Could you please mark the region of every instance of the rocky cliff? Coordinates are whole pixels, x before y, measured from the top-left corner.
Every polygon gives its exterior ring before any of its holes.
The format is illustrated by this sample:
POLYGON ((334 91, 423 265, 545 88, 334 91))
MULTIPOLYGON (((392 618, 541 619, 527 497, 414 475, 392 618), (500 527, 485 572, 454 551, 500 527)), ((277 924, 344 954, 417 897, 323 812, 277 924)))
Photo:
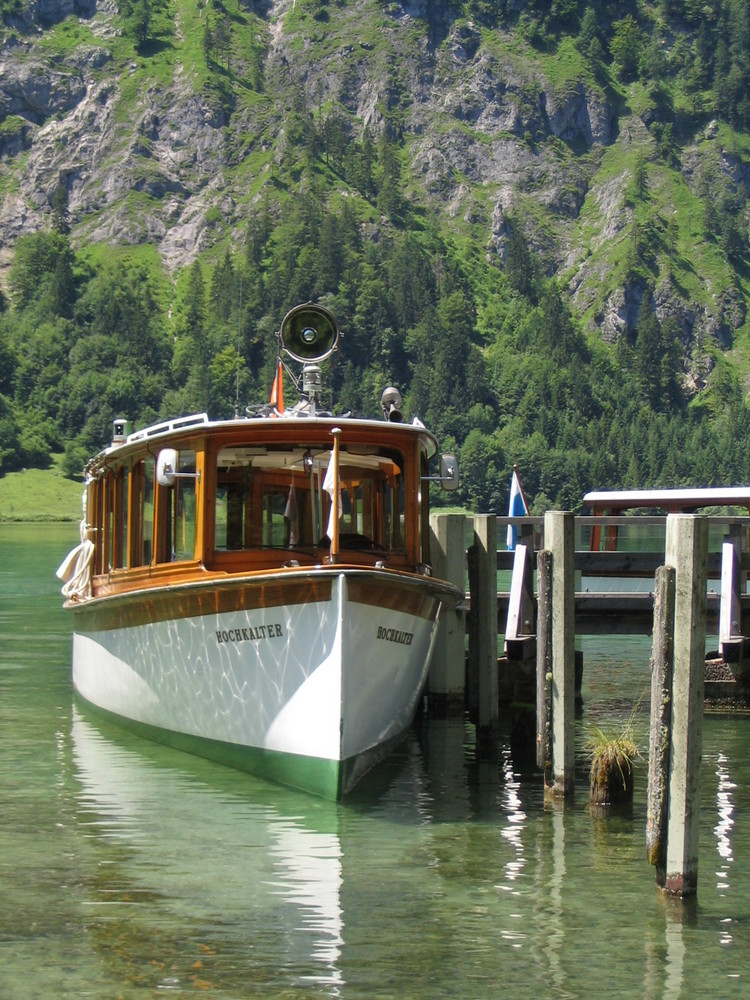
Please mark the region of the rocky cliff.
POLYGON ((683 206, 696 206, 708 163, 724 182, 748 194, 749 172, 741 154, 725 149, 726 132, 715 128, 685 135, 669 166, 656 154, 648 101, 629 104, 584 67, 570 39, 552 56, 538 53, 511 31, 491 31, 427 3, 379 3, 367 0, 327 7, 323 18, 303 17, 294 0, 240 4, 235 20, 235 39, 218 89, 200 70, 196 39, 209 8, 192 11, 177 2, 169 59, 144 52, 128 47, 117 10, 109 0, 33 0, 5 21, 0 66, 0 250, 6 261, 16 238, 48 224, 56 190, 65 189, 73 239, 121 244, 153 243, 172 273, 221 242, 238 237, 286 153, 286 122, 292 108, 341 109, 355 130, 395 131, 408 161, 406 192, 412 204, 439 213, 443 225, 480 242, 490 257, 504 258, 509 213, 518 221, 549 273, 557 272, 589 325, 611 339, 635 328, 644 288, 644 278, 623 262, 624 248, 634 241, 635 207, 630 192, 636 155, 648 162, 652 272, 657 313, 676 318, 689 360, 706 337, 727 347, 745 320, 745 298, 729 264, 696 247, 683 206), (247 83, 247 51, 262 49, 262 88, 247 83), (679 192, 682 209, 666 239, 679 192))

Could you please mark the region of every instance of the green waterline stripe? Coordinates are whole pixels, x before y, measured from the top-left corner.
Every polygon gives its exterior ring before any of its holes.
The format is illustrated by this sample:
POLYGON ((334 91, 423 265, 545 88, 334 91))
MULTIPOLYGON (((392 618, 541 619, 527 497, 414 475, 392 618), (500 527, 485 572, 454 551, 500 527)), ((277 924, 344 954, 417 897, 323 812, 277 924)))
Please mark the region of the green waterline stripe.
POLYGON ((96 706, 76 692, 76 700, 86 711, 98 716, 135 735, 233 768, 273 782, 307 792, 337 802, 341 797, 345 767, 342 762, 233 744, 196 735, 181 733, 129 719, 96 706))

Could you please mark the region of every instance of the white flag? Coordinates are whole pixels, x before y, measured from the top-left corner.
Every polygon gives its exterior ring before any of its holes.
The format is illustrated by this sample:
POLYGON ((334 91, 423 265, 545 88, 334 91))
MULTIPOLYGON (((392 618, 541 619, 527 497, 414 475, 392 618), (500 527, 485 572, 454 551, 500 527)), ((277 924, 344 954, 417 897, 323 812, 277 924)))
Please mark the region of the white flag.
MULTIPOLYGON (((333 540, 334 518, 334 493, 336 486, 336 474, 333 451, 331 453, 323 484, 323 490, 329 494, 331 501, 327 531, 328 540, 333 540)), ((340 484, 339 482, 338 509, 338 513, 339 519, 342 515, 342 502, 340 484)))

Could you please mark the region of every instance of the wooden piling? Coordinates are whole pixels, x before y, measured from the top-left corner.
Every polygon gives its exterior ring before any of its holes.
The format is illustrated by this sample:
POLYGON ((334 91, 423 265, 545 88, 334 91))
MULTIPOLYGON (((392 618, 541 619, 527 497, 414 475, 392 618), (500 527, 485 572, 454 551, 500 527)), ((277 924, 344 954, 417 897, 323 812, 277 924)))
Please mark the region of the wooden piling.
POLYGON ((497 518, 493 515, 475 515, 474 520, 474 540, 468 554, 468 560, 471 597, 471 610, 469 636, 468 697, 470 716, 474 719, 479 735, 490 735, 497 730, 499 720, 497 646, 498 635, 497 620, 497 518))
POLYGON ((667 800, 667 829, 663 880, 658 881, 668 893, 685 898, 697 892, 701 753, 704 700, 706 584, 708 525, 705 518, 686 514, 669 514, 667 520, 665 562, 675 573, 669 777, 667 800))
POLYGON ((552 511, 545 514, 544 527, 545 547, 551 551, 551 622, 552 656, 551 710, 552 782, 546 785, 546 791, 554 797, 573 795, 575 764, 574 736, 575 718, 575 577, 574 518, 573 513, 552 511))
MULTIPOLYGON (((445 610, 440 622, 429 674, 427 692, 431 711, 463 711, 466 661, 466 614, 463 608, 445 610)), ((449 581, 464 591, 466 586, 465 515, 458 513, 436 513, 430 515, 431 539, 431 554, 434 574, 437 578, 449 581)))
POLYGON ((666 852, 672 696, 675 571, 673 567, 664 566, 657 568, 655 575, 653 640, 652 644, 649 759, 647 803, 647 849, 649 863, 655 867, 657 882, 663 886, 666 874, 666 852))
POLYGON ((552 783, 551 703, 552 659, 552 628, 551 587, 552 555, 549 550, 540 550, 537 557, 537 640, 536 679, 537 731, 536 735, 537 757, 537 765, 544 773, 545 786, 552 783))

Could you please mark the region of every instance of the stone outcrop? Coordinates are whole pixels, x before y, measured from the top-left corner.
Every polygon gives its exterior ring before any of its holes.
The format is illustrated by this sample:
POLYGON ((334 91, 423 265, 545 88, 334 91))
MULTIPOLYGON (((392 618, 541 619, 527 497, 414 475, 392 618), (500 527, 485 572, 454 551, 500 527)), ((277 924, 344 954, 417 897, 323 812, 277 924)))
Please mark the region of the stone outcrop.
MULTIPOLYGON (((381 4, 366 0, 335 7, 337 44, 330 44, 323 21, 318 38, 292 34, 294 0, 248 0, 243 9, 263 18, 265 92, 248 101, 210 98, 210 88, 197 92, 179 63, 169 84, 147 86, 134 97, 125 83, 140 67, 116 62, 113 37, 123 29, 113 0, 29 0, 4 23, 0 65, 0 180, 5 180, 0 208, 0 258, 5 260, 17 237, 47 225, 56 190, 65 187, 74 239, 123 243, 154 242, 171 271, 184 266, 224 235, 241 233, 254 206, 246 188, 264 183, 262 172, 284 157, 287 115, 302 94, 309 110, 340 105, 354 131, 387 132, 401 141, 409 166, 409 198, 482 233, 488 257, 503 262, 509 216, 520 222, 529 246, 540 254, 546 273, 561 275, 580 314, 609 341, 634 332, 643 288, 611 274, 609 249, 626 241, 634 216, 628 196, 632 158, 623 157, 623 168, 598 172, 608 150, 652 143, 647 112, 618 120, 613 99, 589 76, 553 83, 543 72, 544 63, 515 36, 488 32, 444 6, 415 2, 381 4), (38 43, 46 28, 71 16, 87 21, 88 41, 72 51, 56 53, 38 43), (244 162, 255 152, 259 173, 250 178, 244 162)), ((739 288, 723 287, 698 308, 674 285, 655 282, 654 303, 659 317, 676 319, 690 357, 689 342, 703 338, 727 348, 745 318, 745 301, 739 288)), ((683 155, 680 169, 685 182, 698 192, 710 168, 726 185, 750 189, 750 169, 740 156, 719 149, 721 130, 712 124, 683 155)), ((512 9, 522 11, 526 0, 513 0, 512 9)), ((232 69, 241 78, 241 62, 232 69)))
POLYGON ((22 117, 34 124, 41 124, 52 115, 63 115, 71 111, 83 98, 86 88, 83 76, 72 69, 58 69, 33 59, 23 62, 15 62, 11 72, 7 72, 5 64, 0 64, 0 75, 3 79, 2 93, 0 97, 0 114, 4 118, 13 115, 22 117))

